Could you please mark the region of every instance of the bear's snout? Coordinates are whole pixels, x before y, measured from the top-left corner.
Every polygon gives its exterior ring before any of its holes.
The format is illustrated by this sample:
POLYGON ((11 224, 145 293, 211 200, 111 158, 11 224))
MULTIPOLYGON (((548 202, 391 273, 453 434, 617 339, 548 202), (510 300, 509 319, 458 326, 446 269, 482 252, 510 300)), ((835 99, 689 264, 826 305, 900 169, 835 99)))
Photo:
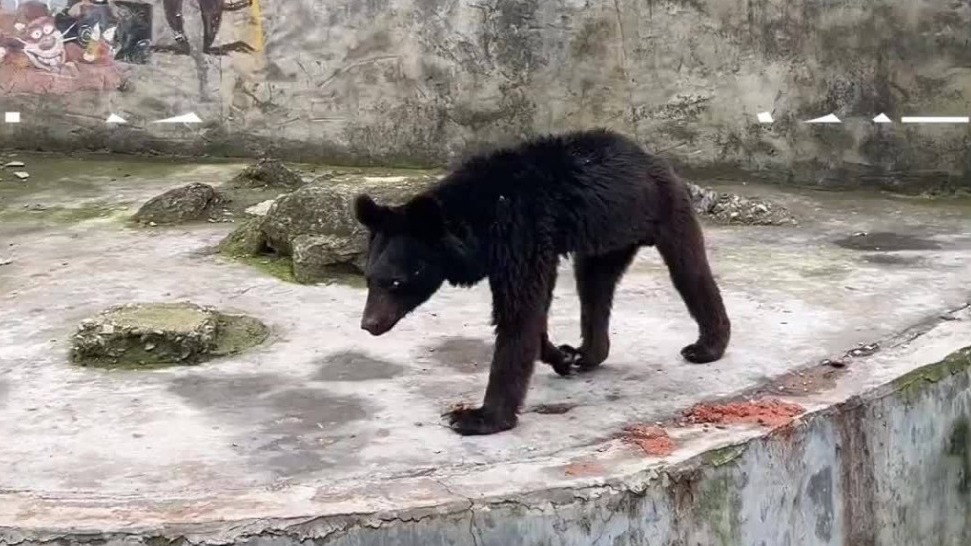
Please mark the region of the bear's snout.
POLYGON ((378 336, 390 330, 389 321, 383 321, 376 317, 372 316, 366 316, 362 318, 361 327, 364 330, 375 336, 378 336))
POLYGON ((360 327, 376 337, 390 331, 404 315, 401 305, 389 294, 384 291, 376 290, 370 290, 365 305, 360 327))

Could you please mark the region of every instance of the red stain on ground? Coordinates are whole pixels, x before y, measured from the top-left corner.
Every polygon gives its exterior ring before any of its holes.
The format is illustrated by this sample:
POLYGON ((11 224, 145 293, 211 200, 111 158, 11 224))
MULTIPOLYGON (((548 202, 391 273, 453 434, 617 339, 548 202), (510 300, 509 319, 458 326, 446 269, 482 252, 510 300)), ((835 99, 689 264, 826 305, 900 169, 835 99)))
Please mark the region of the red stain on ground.
POLYGON ((687 422, 697 424, 731 424, 750 423, 773 427, 777 427, 788 424, 795 417, 805 412, 804 408, 798 405, 777 400, 766 399, 766 400, 725 404, 699 404, 690 409, 686 415, 687 422))
POLYGON ((585 477, 602 475, 606 473, 606 469, 602 464, 595 462, 575 462, 568 465, 565 470, 566 475, 574 477, 585 477))
POLYGON ((635 425, 625 428, 624 441, 637 445, 649 456, 663 457, 672 454, 675 448, 675 444, 663 428, 656 426, 635 425))

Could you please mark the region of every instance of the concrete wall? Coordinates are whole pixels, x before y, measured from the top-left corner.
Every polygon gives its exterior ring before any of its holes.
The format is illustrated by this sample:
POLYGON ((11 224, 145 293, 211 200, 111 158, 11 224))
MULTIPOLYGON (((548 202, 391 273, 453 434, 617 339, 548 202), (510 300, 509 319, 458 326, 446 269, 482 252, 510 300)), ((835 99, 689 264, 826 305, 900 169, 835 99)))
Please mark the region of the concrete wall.
MULTIPOLYGON (((146 44, 165 47, 175 43, 160 0, 149 3, 152 12, 119 1, 107 26, 123 21, 110 39, 129 42, 115 60, 96 52, 43 75, 23 58, 13 20, 34 21, 36 13, 16 15, 17 0, 1 0, 7 15, 0 23, 8 51, 0 66, 0 106, 24 112, 20 125, 0 125, 0 145, 52 148, 109 148, 118 150, 249 155, 267 150, 293 159, 369 163, 442 164, 470 149, 538 132, 602 125, 632 133, 666 155, 693 167, 740 167, 785 181, 836 184, 848 182, 888 186, 970 186, 971 154, 968 126, 878 125, 870 120, 882 111, 896 121, 902 115, 971 115, 971 2, 964 0, 499 0, 200 0, 203 4, 223 1, 239 8, 225 13, 215 44, 243 43, 242 51, 216 55, 201 53, 202 21, 194 0, 185 3, 185 30, 192 47, 189 55, 147 50, 146 44), (204 122, 191 126, 150 124, 151 120, 195 111, 204 122), (841 125, 804 125, 801 121, 831 113, 845 120, 841 125), (127 119, 131 125, 110 128, 103 122, 111 111, 127 119), (754 115, 771 110, 776 123, 759 126, 754 115)), ((65 30, 72 22, 62 16, 58 26, 65 30)), ((54 8, 77 1, 56 0, 54 8)))
MULTIPOLYGON (((591 496, 572 489, 558 496, 549 492, 537 494, 537 499, 478 506, 451 520, 443 517, 391 522, 381 527, 351 526, 322 543, 336 546, 450 544, 485 546, 527 545, 592 546, 662 545, 669 546, 965 546, 971 543, 971 354, 968 348, 940 364, 919 369, 886 386, 817 414, 798 427, 707 453, 684 466, 630 480, 625 489, 611 488, 591 496)), ((283 544, 263 537, 244 542, 248 546, 283 544)))
MULTIPOLYGON (((375 525, 352 525, 320 542, 333 546, 456 544, 483 546, 531 545, 588 546, 662 545, 667 546, 967 546, 971 541, 971 352, 967 348, 944 362, 916 370, 886 386, 816 414, 799 427, 706 453, 686 465, 630 480, 624 488, 611 488, 589 495, 576 490, 537 493, 536 498, 478 506, 452 518, 438 516, 375 525)), ((283 545, 288 541, 256 537, 242 543, 248 546, 283 545)))

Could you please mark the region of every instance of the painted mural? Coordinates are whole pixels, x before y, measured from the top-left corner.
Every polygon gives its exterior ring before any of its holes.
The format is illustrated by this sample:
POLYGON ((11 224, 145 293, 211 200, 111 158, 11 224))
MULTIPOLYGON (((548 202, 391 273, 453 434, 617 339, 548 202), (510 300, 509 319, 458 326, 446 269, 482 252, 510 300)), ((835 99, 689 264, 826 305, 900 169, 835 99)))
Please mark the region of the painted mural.
POLYGON ((262 49, 262 30, 258 0, 190 0, 191 10, 183 11, 183 0, 128 1, 118 0, 0 0, 0 94, 65 94, 81 91, 125 90, 133 65, 151 65, 154 55, 187 56, 200 53, 209 57, 234 53, 252 53, 262 49), (221 35, 227 14, 243 12, 244 16, 228 34, 241 34, 251 40, 226 38, 221 35), (202 37, 188 37, 184 25, 186 17, 200 17, 202 37), (157 44, 153 35, 161 25, 166 35, 157 44), (201 52, 195 52, 189 43, 201 43, 201 52))

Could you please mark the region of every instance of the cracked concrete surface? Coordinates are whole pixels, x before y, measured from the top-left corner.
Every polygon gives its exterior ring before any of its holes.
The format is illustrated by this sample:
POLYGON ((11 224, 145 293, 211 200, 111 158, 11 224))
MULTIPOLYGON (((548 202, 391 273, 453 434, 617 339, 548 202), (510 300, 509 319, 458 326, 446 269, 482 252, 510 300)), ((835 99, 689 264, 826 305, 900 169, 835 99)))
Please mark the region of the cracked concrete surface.
MULTIPOLYGON (((734 339, 725 359, 709 366, 692 366, 678 358, 678 349, 694 339, 695 329, 655 252, 645 248, 620 287, 612 323, 612 355, 601 371, 565 380, 538 366, 519 428, 491 437, 461 438, 442 426, 440 415, 451 403, 479 401, 485 387, 491 343, 488 288, 446 289, 385 337, 373 338, 357 327, 364 291, 346 285, 304 286, 285 283, 210 252, 232 225, 208 224, 161 229, 131 229, 110 216, 68 223, 45 223, 42 216, 13 216, 0 223, 0 257, 14 260, 0 269, 0 436, 0 445, 0 543, 38 543, 69 535, 181 537, 190 542, 267 543, 271 534, 366 545, 368 531, 408 522, 394 543, 409 544, 450 536, 443 522, 452 522, 484 544, 498 544, 513 523, 497 515, 506 512, 548 517, 550 508, 636 490, 692 456, 763 434, 747 428, 672 431, 680 448, 666 460, 650 459, 613 439, 626 424, 664 421, 699 401, 736 395, 865 343, 883 341, 876 355, 855 360, 844 378, 822 392, 780 392, 810 409, 824 408, 967 346, 971 324, 961 306, 968 301, 971 266, 971 209, 969 205, 847 194, 799 192, 748 186, 731 188, 779 200, 801 219, 799 227, 707 227, 712 262, 734 322, 734 339), (256 316, 274 329, 272 341, 250 352, 197 367, 140 372, 80 369, 67 362, 68 338, 79 321, 119 302, 187 300, 256 316), (846 248, 835 242, 876 233, 883 250, 846 248), (897 336, 919 322, 953 311, 948 318, 914 339, 897 336), (596 460, 593 475, 570 476, 568 465, 596 460), (886 250, 896 241, 914 250, 886 250), (569 411, 542 411, 559 403, 569 411)), ((67 207, 94 201, 124 201, 128 211, 166 187, 230 178, 235 166, 201 165, 115 178, 91 175, 80 191, 72 181, 79 167, 31 177, 38 190, 5 195, 0 207, 18 211, 26 202, 67 207)), ((577 341, 579 314, 571 273, 565 263, 550 318, 555 341, 577 341)), ((600 544, 617 537, 609 511, 595 516, 588 533, 565 544, 600 544)))

